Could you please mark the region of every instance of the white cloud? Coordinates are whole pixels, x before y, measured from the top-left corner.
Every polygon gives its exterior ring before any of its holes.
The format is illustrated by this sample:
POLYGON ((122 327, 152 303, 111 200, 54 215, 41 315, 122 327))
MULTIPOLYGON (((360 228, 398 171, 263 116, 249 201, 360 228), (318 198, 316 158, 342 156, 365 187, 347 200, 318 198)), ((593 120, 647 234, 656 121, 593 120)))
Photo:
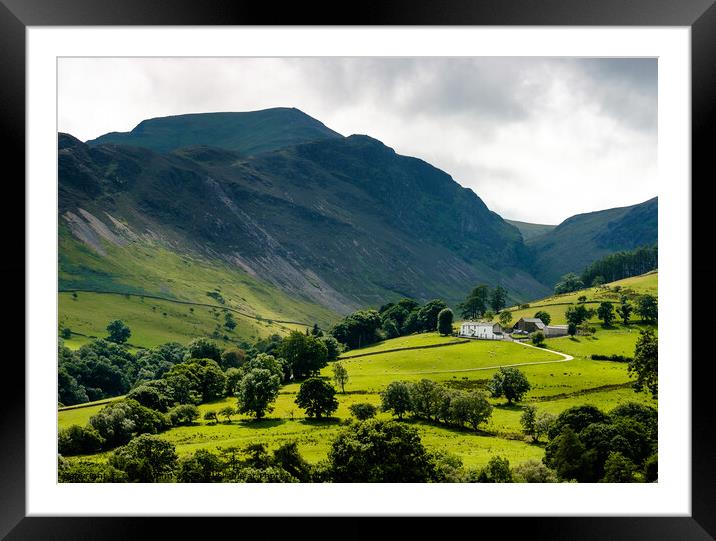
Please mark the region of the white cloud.
POLYGON ((140 59, 72 58, 59 61, 59 128, 85 141, 111 131, 128 131, 146 118, 196 112, 254 110, 278 106, 297 107, 342 134, 363 133, 379 139, 400 153, 419 157, 448 172, 462 185, 472 188, 490 207, 504 217, 541 223, 557 223, 573 214, 636 203, 656 195, 656 60, 640 59, 437 58, 185 59, 140 59))

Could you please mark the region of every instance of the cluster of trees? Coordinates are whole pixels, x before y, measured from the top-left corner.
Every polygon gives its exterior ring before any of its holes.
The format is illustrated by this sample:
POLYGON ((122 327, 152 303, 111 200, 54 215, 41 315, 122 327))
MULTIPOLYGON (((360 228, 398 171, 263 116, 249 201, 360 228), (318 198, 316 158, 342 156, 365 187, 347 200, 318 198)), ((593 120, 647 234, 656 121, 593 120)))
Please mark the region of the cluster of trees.
POLYGON ((277 335, 258 341, 254 344, 242 343, 240 347, 222 349, 214 342, 205 338, 196 339, 186 346, 176 343, 169 343, 131 353, 124 342, 131 332, 122 321, 116 320, 107 327, 111 335, 105 339, 95 339, 73 352, 61 342, 59 348, 58 387, 60 405, 73 405, 123 395, 140 387, 151 407, 164 412, 171 402, 183 403, 207 401, 223 396, 227 380, 232 383, 231 394, 236 393, 237 370, 262 353, 274 353, 282 366, 281 381, 301 379, 314 375, 331 360, 335 360, 343 348, 333 336, 323 336, 316 326, 312 335, 295 331, 283 338, 277 335), (155 402, 151 402, 149 394, 153 395, 155 402))
POLYGON ((658 249, 656 245, 640 247, 632 251, 623 251, 608 255, 585 268, 581 275, 581 279, 584 284, 595 286, 642 274, 658 268, 658 249))
POLYGON ((593 406, 586 405, 569 408, 553 419, 544 416, 533 410, 524 410, 522 421, 525 432, 536 440, 545 433, 549 440, 545 450, 544 464, 555 472, 559 480, 585 482, 652 482, 657 480, 657 413, 654 408, 636 403, 628 403, 617 407, 607 414, 593 406))
POLYGON ((333 327, 330 332, 332 336, 346 348, 351 349, 363 347, 384 339, 388 339, 420 332, 438 331, 446 335, 452 333, 453 314, 444 301, 437 299, 431 300, 423 305, 412 299, 405 298, 393 303, 383 304, 378 310, 359 310, 347 316, 333 327))
MULTIPOLYGON (((596 315, 603 323, 604 327, 611 327, 617 318, 621 319, 624 325, 628 325, 632 319, 633 314, 640 315, 642 323, 655 324, 658 319, 658 298, 649 294, 635 296, 637 300, 633 304, 627 296, 622 296, 620 302, 616 304, 609 301, 604 301, 599 304, 596 309, 588 308, 583 300, 576 305, 570 305, 566 310, 565 315, 568 325, 568 331, 570 335, 576 334, 577 330, 581 328, 588 333, 588 321, 596 315)), ((540 317, 539 312, 534 317, 540 317)))
POLYGON ((467 392, 449 389, 431 380, 423 379, 417 382, 395 381, 389 384, 381 394, 381 409, 386 412, 390 412, 400 420, 408 413, 415 418, 444 423, 450 426, 462 427, 467 424, 475 430, 482 424, 488 421, 491 416, 493 408, 487 399, 486 394, 480 391, 467 392))
POLYGON ((481 284, 472 289, 463 303, 458 306, 461 316, 466 319, 476 319, 484 317, 490 320, 496 314, 500 313, 506 306, 508 291, 500 285, 496 286, 492 291, 486 284, 481 284))
POLYGON ((398 422, 370 419, 360 422, 351 422, 341 430, 331 444, 327 458, 316 464, 310 464, 301 455, 296 442, 285 443, 271 452, 264 443, 255 443, 242 448, 232 447, 212 451, 201 449, 186 457, 178 458, 173 444, 151 434, 143 434, 111 452, 107 463, 74 460, 70 461, 59 456, 59 482, 163 482, 202 483, 225 482, 269 482, 276 483, 305 482, 378 482, 382 483, 405 482, 553 482, 557 480, 555 473, 538 461, 529 461, 513 469, 506 458, 495 456, 483 468, 465 469, 459 457, 443 451, 431 452, 426 449, 416 428, 398 422))

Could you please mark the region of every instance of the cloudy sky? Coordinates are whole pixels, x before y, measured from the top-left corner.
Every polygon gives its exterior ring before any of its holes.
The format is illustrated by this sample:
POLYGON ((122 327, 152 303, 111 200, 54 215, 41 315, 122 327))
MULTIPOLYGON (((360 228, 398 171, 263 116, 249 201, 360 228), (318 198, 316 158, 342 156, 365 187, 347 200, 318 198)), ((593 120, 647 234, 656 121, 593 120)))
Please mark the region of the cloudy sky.
POLYGON ((419 157, 448 172, 459 183, 474 190, 490 208, 506 218, 554 225, 574 214, 637 203, 657 195, 657 60, 640 59, 500 58, 323 58, 109 59, 105 58, 61 59, 59 65, 59 129, 85 141, 111 131, 130 131, 143 119, 184 113, 255 110, 273 107, 297 107, 343 135, 368 134, 403 154, 419 157))

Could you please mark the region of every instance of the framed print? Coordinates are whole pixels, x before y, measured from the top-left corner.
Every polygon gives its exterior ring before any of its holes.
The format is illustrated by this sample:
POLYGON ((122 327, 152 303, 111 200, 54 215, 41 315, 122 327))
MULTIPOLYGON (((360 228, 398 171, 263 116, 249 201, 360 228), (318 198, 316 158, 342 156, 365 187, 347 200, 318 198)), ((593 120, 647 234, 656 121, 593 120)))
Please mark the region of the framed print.
MULTIPOLYGON (((692 220, 711 155, 716 9, 709 1, 651 5, 647 3, 549 3, 538 8, 523 2, 426 4, 387 2, 348 19, 315 7, 273 14, 258 6, 123 4, 2 2, 4 156, 26 183, 8 182, 8 200, 25 199, 25 366, 7 363, 0 531, 9 538, 127 537, 148 517, 360 517, 356 532, 369 534, 376 516, 484 518, 540 537, 706 539, 714 537, 713 432, 708 421, 710 369, 692 349, 707 327, 694 309, 710 305, 708 298, 693 300, 694 283, 711 265, 693 263, 694 246, 708 246, 705 223, 692 220)), ((23 265, 13 256, 5 266, 9 284, 23 265)))

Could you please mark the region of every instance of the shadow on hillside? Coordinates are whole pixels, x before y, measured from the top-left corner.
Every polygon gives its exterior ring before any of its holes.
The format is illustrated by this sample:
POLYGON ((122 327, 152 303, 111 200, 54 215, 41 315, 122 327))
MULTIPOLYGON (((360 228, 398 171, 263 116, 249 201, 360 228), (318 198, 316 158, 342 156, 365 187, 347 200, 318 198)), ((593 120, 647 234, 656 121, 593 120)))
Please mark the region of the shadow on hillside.
POLYGON ((336 417, 330 417, 328 418, 322 418, 318 419, 314 418, 304 418, 297 421, 301 424, 312 426, 332 426, 341 424, 341 419, 336 417))
POLYGON ((260 429, 271 428, 279 426, 286 423, 286 419, 276 419, 266 418, 268 419, 252 420, 242 420, 238 421, 237 426, 244 428, 256 429, 260 429))

